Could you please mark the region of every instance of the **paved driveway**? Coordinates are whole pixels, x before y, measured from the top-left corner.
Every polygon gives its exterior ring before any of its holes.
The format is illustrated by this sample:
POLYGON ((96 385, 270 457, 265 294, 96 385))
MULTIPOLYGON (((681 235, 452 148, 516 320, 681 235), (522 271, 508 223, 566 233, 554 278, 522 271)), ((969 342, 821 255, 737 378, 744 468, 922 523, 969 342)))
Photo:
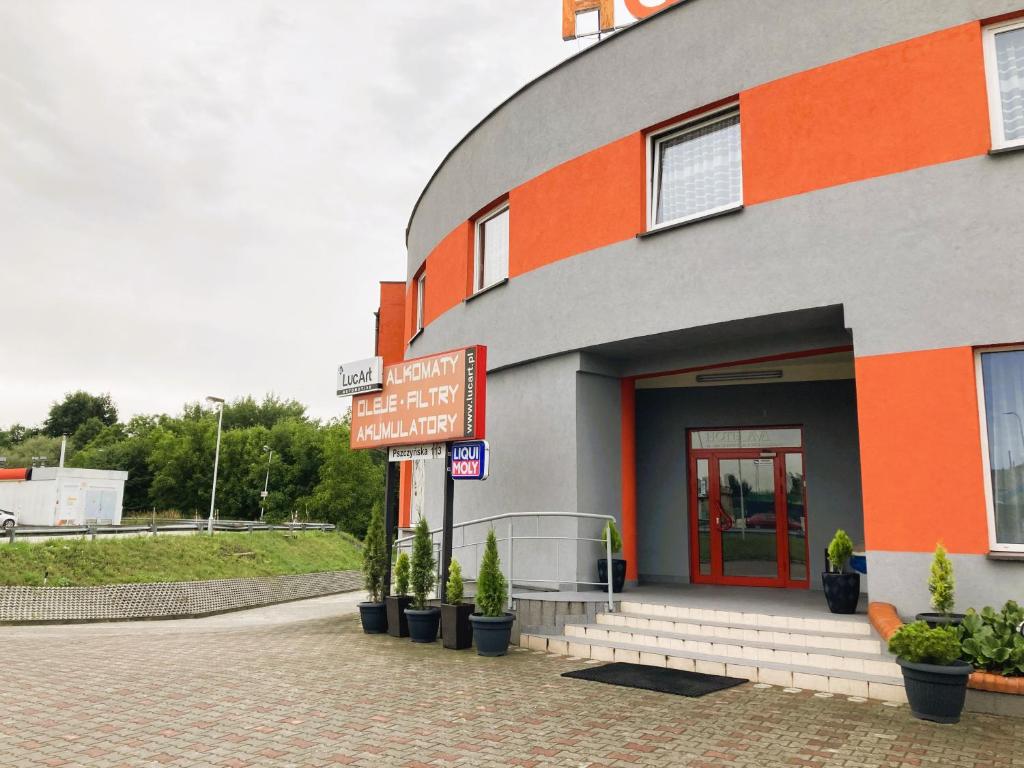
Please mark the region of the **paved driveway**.
POLYGON ((494 660, 362 633, 351 609, 359 596, 340 596, 202 620, 57 627, 0 627, 5 666, 0 677, 0 766, 103 766, 419 766, 482 765, 507 766, 846 766, 1024 766, 1024 721, 969 715, 960 726, 940 726, 913 721, 906 708, 744 686, 695 700, 562 678, 558 675, 584 663, 525 651, 494 660))

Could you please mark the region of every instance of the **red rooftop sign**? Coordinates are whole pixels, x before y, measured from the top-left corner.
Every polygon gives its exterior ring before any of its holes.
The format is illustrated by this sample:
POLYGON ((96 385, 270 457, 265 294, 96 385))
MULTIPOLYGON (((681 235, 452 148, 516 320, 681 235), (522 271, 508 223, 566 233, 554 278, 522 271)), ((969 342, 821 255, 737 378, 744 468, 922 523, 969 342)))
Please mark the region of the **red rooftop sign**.
POLYGON ((485 435, 486 346, 474 346, 402 362, 386 367, 383 376, 383 390, 378 393, 353 396, 350 446, 356 449, 480 439, 485 435))

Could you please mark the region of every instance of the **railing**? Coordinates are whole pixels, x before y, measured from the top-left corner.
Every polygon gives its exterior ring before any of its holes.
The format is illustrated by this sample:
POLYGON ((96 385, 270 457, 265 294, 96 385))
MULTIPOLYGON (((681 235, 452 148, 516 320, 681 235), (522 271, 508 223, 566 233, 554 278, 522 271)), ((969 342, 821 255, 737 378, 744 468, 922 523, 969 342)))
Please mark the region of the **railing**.
MULTIPOLYGON (((452 532, 452 559, 458 559, 463 569, 464 581, 474 583, 479 570, 480 557, 487 531, 495 530, 499 546, 505 545, 506 557, 502 558, 503 570, 509 586, 508 605, 511 609, 513 584, 554 584, 556 588, 562 583, 571 582, 580 585, 606 587, 609 612, 614 609, 611 537, 607 537, 602 541, 601 532, 608 522, 614 522, 613 516, 582 513, 558 512, 522 512, 503 514, 455 523, 452 532), (559 578, 559 541, 602 543, 607 564, 607 582, 595 582, 581 581, 575 578, 579 556, 577 547, 572 547, 573 557, 578 561, 574 566, 574 578, 568 579, 559 578), (554 578, 537 578, 538 574, 527 573, 528 578, 516 575, 515 556, 517 542, 554 542, 554 578), (542 522, 563 519, 578 525, 593 522, 600 523, 597 537, 577 535, 542 535, 542 522), (533 535, 517 533, 515 522, 535 518, 537 522, 533 535), (480 540, 466 541, 467 530, 476 526, 484 526, 484 534, 480 540), (474 567, 470 571, 467 557, 455 557, 456 551, 472 549, 474 567), (502 536, 498 535, 502 527, 508 532, 502 536), (499 525, 507 521, 507 526, 499 525)), ((443 529, 437 528, 430 531, 438 567, 435 583, 438 595, 443 595, 443 587, 440 583, 440 557, 443 529)), ((413 535, 398 537, 394 543, 395 550, 411 549, 413 535)))
MULTIPOLYGON (((160 522, 141 525, 111 525, 98 521, 87 521, 85 525, 41 526, 17 526, 3 530, 1 541, 5 540, 12 542, 21 537, 44 537, 49 538, 89 536, 94 539, 98 536, 105 536, 192 532, 205 532, 207 528, 207 521, 178 520, 170 522, 160 522)), ((231 520, 215 520, 213 524, 214 531, 252 532, 257 531, 301 531, 310 530, 333 531, 337 526, 329 523, 298 523, 270 524, 253 521, 231 520)))

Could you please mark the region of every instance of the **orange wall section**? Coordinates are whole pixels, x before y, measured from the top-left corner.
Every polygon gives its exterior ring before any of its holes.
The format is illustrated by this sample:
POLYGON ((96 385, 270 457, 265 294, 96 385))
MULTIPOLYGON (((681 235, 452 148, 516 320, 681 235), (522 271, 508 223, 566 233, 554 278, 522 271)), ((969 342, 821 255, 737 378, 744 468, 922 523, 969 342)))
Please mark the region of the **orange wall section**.
POLYGON ((450 232, 428 256, 426 263, 426 298, 424 310, 424 326, 428 325, 443 313, 460 303, 466 298, 472 278, 470 270, 472 262, 471 248, 472 244, 472 223, 467 220, 450 232))
POLYGON ((808 191, 983 154, 990 146, 987 102, 980 23, 973 22, 865 53, 741 92, 740 103, 745 204, 751 205, 808 191))
POLYGON ((510 192, 510 278, 562 259, 633 237, 644 229, 646 150, 643 135, 638 132, 570 160, 528 181, 510 192))
POLYGON ((404 332, 406 319, 405 302, 406 290, 404 282, 380 282, 380 302, 378 310, 378 321, 376 345, 376 354, 383 357, 384 365, 390 365, 403 360, 406 337, 404 332))
POLYGON ((868 550, 927 552, 941 541, 952 553, 987 554, 989 545, 973 349, 966 347, 954 348, 856 358, 856 379, 865 533, 868 550))

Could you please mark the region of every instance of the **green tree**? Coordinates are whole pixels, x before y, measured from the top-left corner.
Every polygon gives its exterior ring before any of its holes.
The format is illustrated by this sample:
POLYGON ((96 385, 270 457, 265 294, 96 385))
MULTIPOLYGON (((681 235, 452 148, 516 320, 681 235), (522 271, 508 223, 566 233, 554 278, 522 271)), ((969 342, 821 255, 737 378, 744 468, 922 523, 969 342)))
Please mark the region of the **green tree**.
POLYGON ((496 537, 492 528, 488 533, 483 557, 479 568, 475 600, 476 606, 484 617, 498 617, 504 615, 507 598, 507 581, 501 572, 496 537))
POLYGON ((954 594, 955 581, 953 571, 953 567, 945 549, 940 542, 936 547, 930 570, 928 586, 931 597, 931 605, 937 611, 947 615, 953 611, 955 601, 954 594))
POLYGON ((118 413, 109 393, 96 395, 80 390, 66 395, 63 401, 53 403, 43 426, 43 432, 52 437, 58 437, 64 434, 73 435, 85 422, 94 417, 106 426, 114 425, 118 419, 118 413))
POLYGON ((410 584, 413 596, 412 607, 416 610, 425 610, 427 597, 435 583, 435 560, 429 527, 425 518, 420 516, 415 526, 412 550, 410 573, 410 584))
POLYGON ((349 428, 341 423, 334 423, 324 430, 323 460, 320 469, 320 479, 310 499, 310 508, 321 519, 329 521, 358 537, 364 534, 368 522, 367 513, 375 501, 382 496, 384 484, 384 467, 371 451, 352 451, 349 446, 349 428))
POLYGON ((371 511, 369 523, 365 539, 363 543, 363 564, 364 584, 368 594, 368 601, 378 603, 382 601, 383 595, 384 578, 386 566, 386 547, 382 507, 378 502, 371 511))
POLYGON ((61 439, 49 437, 44 435, 35 435, 25 439, 18 443, 6 446, 2 452, 6 458, 6 466, 10 468, 33 466, 33 457, 44 457, 45 461, 35 462, 49 466, 57 466, 59 459, 61 439))

